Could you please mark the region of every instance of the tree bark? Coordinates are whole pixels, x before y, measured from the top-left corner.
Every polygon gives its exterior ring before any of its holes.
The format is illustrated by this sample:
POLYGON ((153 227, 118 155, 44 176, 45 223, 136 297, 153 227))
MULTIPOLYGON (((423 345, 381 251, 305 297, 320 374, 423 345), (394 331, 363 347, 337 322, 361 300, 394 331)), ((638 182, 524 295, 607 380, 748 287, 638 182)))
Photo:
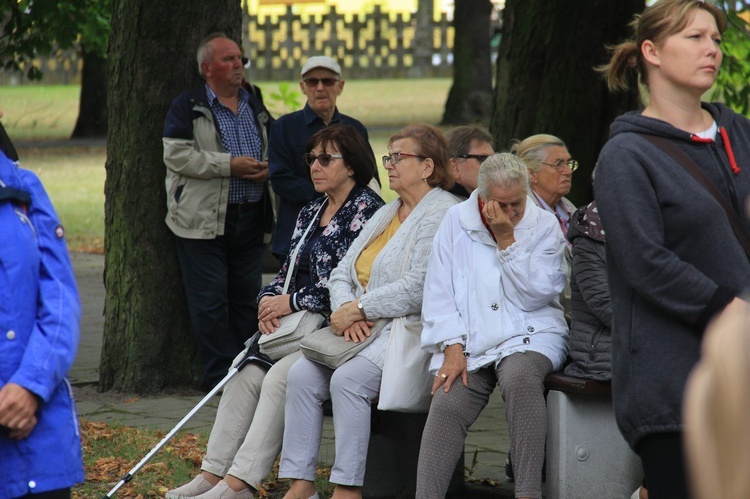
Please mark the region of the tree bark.
POLYGON ((488 124, 491 116, 492 102, 492 67, 490 43, 490 15, 493 7, 489 0, 462 0, 456 2, 454 14, 454 36, 453 83, 448 96, 443 117, 442 124, 462 124, 477 123, 488 124))
POLYGON ((114 0, 109 51, 109 124, 105 192, 106 297, 104 342, 100 367, 100 388, 145 393, 153 392, 169 386, 197 385, 201 378, 195 343, 192 335, 173 237, 166 225, 165 167, 162 158, 162 134, 164 120, 171 100, 184 90, 201 83, 197 70, 195 52, 200 39, 211 32, 222 31, 239 42, 241 30, 241 10, 239 0, 183 0, 176 9, 172 3, 147 0, 114 0))
POLYGON ((108 85, 107 74, 107 59, 96 52, 86 50, 82 45, 83 66, 82 70, 79 114, 71 138, 102 138, 106 137, 108 126, 107 89, 108 85))
POLYGON ((575 173, 570 198, 577 206, 593 199, 590 177, 600 150, 608 138, 610 124, 619 114, 637 107, 637 92, 615 96, 609 93, 602 78, 593 68, 609 60, 605 45, 613 45, 631 36, 628 24, 644 7, 644 0, 623 0, 616 2, 605 0, 507 0, 503 16, 503 36, 498 54, 496 86, 491 128, 498 150, 507 150, 511 139, 522 139, 533 134, 548 133, 558 136, 566 143, 572 156, 580 161, 580 169, 575 173))

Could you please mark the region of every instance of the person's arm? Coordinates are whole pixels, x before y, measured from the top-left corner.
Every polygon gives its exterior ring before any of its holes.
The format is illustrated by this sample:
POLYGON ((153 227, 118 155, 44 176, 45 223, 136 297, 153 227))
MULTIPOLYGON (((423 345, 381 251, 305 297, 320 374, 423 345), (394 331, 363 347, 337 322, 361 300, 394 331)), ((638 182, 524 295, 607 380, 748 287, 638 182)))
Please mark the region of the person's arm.
POLYGON ((455 210, 449 212, 441 224, 434 238, 424 284, 423 304, 421 312, 422 316, 423 328, 421 339, 422 349, 432 353, 442 352, 446 343, 454 342, 465 344, 465 337, 467 333, 465 323, 458 310, 455 299, 456 291, 454 287, 454 260, 455 256, 454 243, 461 239, 461 234, 457 234, 455 230, 461 230, 456 219, 459 212, 455 210))
MULTIPOLYGON (((621 141, 603 150, 598 165, 595 186, 598 208, 606 233, 607 240, 606 244, 612 258, 608 265, 616 265, 618 271, 636 292, 666 313, 683 321, 700 327, 736 297, 739 290, 723 288, 693 265, 683 260, 667 246, 663 224, 664 220, 658 194, 648 170, 648 165, 652 160, 646 152, 633 150, 640 144, 623 145, 621 141)), ((632 141, 644 140, 633 136, 632 141)))
POLYGON ((604 243, 592 240, 585 237, 577 237, 574 243, 573 250, 572 273, 577 283, 583 299, 590 311, 604 324, 610 329, 612 326, 612 313, 606 268, 606 262, 604 252, 604 243))
POLYGON ((302 138, 293 136, 296 131, 291 129, 291 118, 277 120, 272 123, 269 142, 269 170, 271 183, 275 192, 285 200, 294 204, 303 205, 315 198, 317 194, 311 181, 301 176, 304 173, 297 170, 304 164, 301 154, 305 151, 301 151, 294 144, 302 138), (298 152, 301 157, 294 157, 298 152))
POLYGON ((229 177, 231 173, 231 154, 224 152, 199 150, 194 147, 193 112, 189 100, 180 96, 172 102, 166 119, 163 135, 163 144, 164 150, 163 157, 165 165, 175 173, 186 176, 204 179, 209 179, 219 177, 229 177))
POLYGON ((352 243, 339 263, 331 272, 327 286, 329 291, 331 310, 335 311, 346 303, 357 300, 355 292, 359 284, 352 281, 351 273, 354 263, 362 251, 376 235, 376 231, 381 233, 387 222, 396 212, 393 202, 380 208, 364 227, 352 243))
POLYGON ((29 218, 36 229, 41 259, 37 320, 19 369, 9 380, 28 389, 46 401, 67 373, 74 360, 79 338, 80 305, 72 267, 67 250, 65 240, 57 235, 60 224, 50 201, 40 181, 30 172, 24 171, 27 184, 31 187, 32 201, 29 211, 29 218))
POLYGON ((538 210, 538 219, 536 227, 520 229, 516 228, 516 232, 523 230, 532 232, 527 237, 521 238, 504 250, 495 252, 500 264, 503 294, 519 308, 526 311, 533 311, 545 305, 558 296, 565 286, 567 270, 564 256, 565 242, 556 220, 552 215, 528 204, 526 210, 538 210))

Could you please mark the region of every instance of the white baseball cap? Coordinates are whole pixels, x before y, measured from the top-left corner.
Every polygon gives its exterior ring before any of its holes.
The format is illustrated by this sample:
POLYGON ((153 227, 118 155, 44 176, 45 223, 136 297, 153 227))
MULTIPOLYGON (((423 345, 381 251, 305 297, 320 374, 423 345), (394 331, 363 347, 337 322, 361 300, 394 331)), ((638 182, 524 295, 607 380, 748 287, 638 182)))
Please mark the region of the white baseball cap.
POLYGON ((342 78, 341 67, 334 59, 328 56, 314 56, 309 58, 308 58, 301 71, 301 78, 310 71, 316 68, 325 68, 335 73, 340 78, 342 78))

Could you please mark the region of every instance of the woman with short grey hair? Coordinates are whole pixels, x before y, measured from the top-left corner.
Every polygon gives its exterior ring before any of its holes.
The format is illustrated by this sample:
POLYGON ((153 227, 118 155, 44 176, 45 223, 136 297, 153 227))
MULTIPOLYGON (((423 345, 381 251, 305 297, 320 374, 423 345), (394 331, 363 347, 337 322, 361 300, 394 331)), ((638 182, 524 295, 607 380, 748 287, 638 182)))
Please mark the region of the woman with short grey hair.
POLYGON ((478 186, 479 194, 482 199, 488 199, 490 192, 491 185, 505 185, 519 183, 523 185, 524 193, 528 193, 529 187, 529 176, 526 164, 513 155, 506 153, 499 153, 487 158, 485 167, 481 168, 478 177, 478 186))
POLYGON ((463 450, 465 433, 486 405, 496 384, 500 387, 505 402, 516 480, 516 497, 540 498, 546 429, 546 411, 543 382, 546 374, 561 368, 567 354, 568 329, 558 297, 565 283, 564 239, 554 216, 528 202, 529 177, 524 162, 508 152, 488 157, 479 170, 478 189, 464 202, 449 209, 434 239, 424 287, 422 348, 433 353, 429 369, 436 374, 432 389, 433 397, 421 443, 416 498, 429 499, 445 496, 453 470, 463 450))

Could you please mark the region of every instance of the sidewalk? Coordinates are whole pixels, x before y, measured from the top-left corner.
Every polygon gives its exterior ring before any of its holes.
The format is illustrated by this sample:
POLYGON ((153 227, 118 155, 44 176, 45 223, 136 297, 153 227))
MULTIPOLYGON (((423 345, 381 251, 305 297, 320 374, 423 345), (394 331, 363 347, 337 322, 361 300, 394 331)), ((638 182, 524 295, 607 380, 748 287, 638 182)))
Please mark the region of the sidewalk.
MULTIPOLYGON (((201 393, 142 397, 128 394, 97 391, 99 361, 102 345, 104 298, 103 274, 104 264, 104 255, 71 253, 72 260, 83 308, 79 351, 69 376, 74 388, 80 417, 88 420, 123 424, 129 426, 155 428, 167 431, 173 428, 203 397, 201 393)), ((508 483, 504 476, 504 465, 509 444, 509 440, 502 399, 496 391, 491 398, 489 404, 471 428, 465 444, 465 465, 471 468, 475 453, 477 463, 471 471, 471 478, 492 480, 498 484, 494 488, 467 483, 466 497, 482 497, 513 498, 513 485, 508 483)), ((183 431, 208 433, 214 420, 219 397, 215 397, 186 424, 183 431)), ((325 417, 324 432, 319 459, 321 463, 330 466, 334 456, 333 434, 331 417, 325 417)))

